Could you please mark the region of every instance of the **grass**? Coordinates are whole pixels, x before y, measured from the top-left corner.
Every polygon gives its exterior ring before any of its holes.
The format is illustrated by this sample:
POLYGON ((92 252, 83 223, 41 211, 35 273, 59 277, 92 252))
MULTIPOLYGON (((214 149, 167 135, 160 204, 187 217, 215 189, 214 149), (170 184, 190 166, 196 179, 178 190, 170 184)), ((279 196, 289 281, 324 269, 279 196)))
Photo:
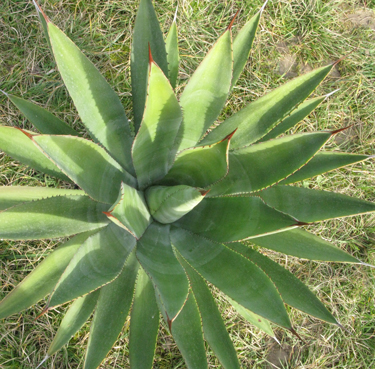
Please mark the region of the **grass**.
MULTIPOLYGON (((375 68, 374 29, 356 18, 360 11, 366 11, 370 20, 375 6, 375 0, 292 0, 270 1, 263 16, 248 64, 223 113, 222 118, 286 81, 289 77, 338 59, 350 53, 318 89, 316 95, 326 94, 336 89, 341 89, 299 125, 297 130, 337 129, 350 124, 354 126, 330 142, 331 149, 366 154, 375 154, 375 68)), ((275 332, 282 345, 282 353, 290 358, 284 367, 295 368, 375 368, 375 336, 374 307, 375 283, 373 270, 365 266, 312 262, 267 251, 268 255, 289 269, 313 290, 346 329, 344 331, 294 310, 290 311, 292 321, 304 343, 277 327, 275 332)), ((0 46, 0 89, 39 103, 81 131, 80 122, 59 76, 42 34, 32 2, 24 0, 3 0, 0 5, 0 32, 3 36, 0 46)), ((138 1, 48 0, 41 4, 54 23, 61 27, 98 67, 120 96, 130 118, 131 117, 129 57, 131 33, 138 1)), ((222 1, 180 0, 178 17, 181 59, 178 92, 182 91, 186 81, 215 40, 226 27, 237 10, 242 9, 234 33, 262 4, 261 0, 247 1, 232 0, 222 1)), ((44 357, 65 308, 60 307, 35 320, 43 307, 43 300, 33 308, 5 320, 0 327, 0 368, 34 368, 44 357)), ((274 368, 277 363, 274 358, 278 350, 273 341, 239 317, 220 293, 215 291, 220 308, 244 368, 274 368)), ((311 230, 349 252, 364 262, 374 264, 375 216, 367 215, 324 222, 312 226, 311 230)), ((0 241, 0 265, 1 297, 15 286, 56 244, 55 240, 29 243, 0 241)), ((303 186, 334 191, 374 201, 375 165, 373 159, 363 163, 336 171, 303 182, 303 186)), ((0 185, 25 185, 54 186, 59 184, 55 179, 35 172, 0 153, 0 185)), ((88 323, 67 346, 45 364, 45 368, 77 368, 82 365, 89 328, 88 323)), ((185 368, 184 362, 166 328, 161 328, 154 368, 185 368)), ((128 368, 128 330, 126 325, 117 342, 100 368, 128 368)), ((0 97, 0 123, 31 129, 30 125, 4 97, 0 97)), ((167 0, 154 2, 163 30, 167 32, 175 11, 176 1, 167 0)), ((220 368, 218 361, 209 350, 209 368, 220 368)))

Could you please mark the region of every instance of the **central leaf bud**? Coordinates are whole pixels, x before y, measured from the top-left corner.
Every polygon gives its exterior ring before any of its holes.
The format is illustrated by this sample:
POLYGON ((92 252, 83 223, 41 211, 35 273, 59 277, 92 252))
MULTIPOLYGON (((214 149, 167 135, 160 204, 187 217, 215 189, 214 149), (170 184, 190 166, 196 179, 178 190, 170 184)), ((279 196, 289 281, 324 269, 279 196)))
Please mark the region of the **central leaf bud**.
POLYGON ((145 192, 145 196, 149 209, 150 213, 155 220, 163 224, 167 224, 172 223, 179 219, 189 212, 202 201, 208 191, 207 191, 184 185, 178 185, 176 186, 155 186, 148 188, 145 192))

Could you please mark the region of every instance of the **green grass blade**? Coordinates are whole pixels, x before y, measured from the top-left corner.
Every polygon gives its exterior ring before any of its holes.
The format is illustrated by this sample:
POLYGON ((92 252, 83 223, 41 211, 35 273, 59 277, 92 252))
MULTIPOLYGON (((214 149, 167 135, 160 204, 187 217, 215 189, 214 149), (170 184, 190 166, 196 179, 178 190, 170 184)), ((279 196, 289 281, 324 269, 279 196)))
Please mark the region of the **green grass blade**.
POLYGON ((292 216, 302 222, 313 222, 336 218, 362 214, 375 211, 375 203, 370 202, 340 194, 326 191, 308 189, 299 187, 289 186, 275 186, 258 193, 259 196, 270 206, 276 209, 292 216))
POLYGON ((239 314, 246 320, 270 336, 270 337, 275 338, 275 335, 272 328, 270 323, 267 320, 260 316, 245 308, 233 300, 228 297, 227 298, 230 303, 239 314))
POLYGON ((171 230, 171 239, 172 243, 184 258, 201 276, 214 285, 231 298, 250 310, 279 325, 287 328, 291 327, 289 319, 280 296, 273 283, 261 269, 247 259, 223 245, 193 234, 180 228, 174 227, 171 230))
POLYGON ((132 252, 126 262, 122 272, 113 282, 101 288, 93 319, 91 326, 89 339, 85 358, 84 369, 96 369, 104 359, 116 341, 121 331, 128 316, 128 314, 133 298, 134 288, 139 265, 135 256, 135 252, 132 252))
POLYGON ((201 319, 197 305, 197 304, 192 293, 189 293, 188 298, 181 311, 173 323, 171 332, 176 343, 183 356, 188 369, 206 369, 208 368, 202 329, 201 324, 201 319))
POLYGON ((140 192, 133 188, 123 183, 121 185, 121 191, 119 197, 119 201, 113 206, 111 211, 106 215, 118 225, 117 221, 121 223, 120 226, 124 227, 138 239, 142 236, 151 221, 151 216, 147 207, 143 192, 140 192))
POLYGON ((86 192, 89 196, 98 201, 112 205, 117 199, 121 183, 124 182, 133 187, 136 187, 136 180, 127 172, 101 147, 93 142, 86 139, 71 136, 41 135, 35 135, 32 139, 61 170, 86 192))
POLYGON ((79 331, 80 329, 90 317, 96 305, 99 295, 99 289, 85 296, 79 298, 72 303, 64 317, 54 338, 48 350, 47 355, 49 357, 66 345, 75 333, 79 331))
POLYGON ((131 74, 134 120, 134 126, 136 133, 141 123, 145 106, 147 91, 148 68, 149 60, 149 47, 150 45, 154 60, 163 71, 165 76, 168 76, 168 66, 167 57, 163 35, 152 4, 152 0, 141 0, 139 6, 134 28, 131 56, 131 74))
POLYGON ((290 272, 277 263, 265 256, 259 253, 253 249, 240 243, 234 243, 229 245, 231 249, 247 258, 263 270, 275 285, 285 303, 310 315, 332 324, 337 324, 336 320, 332 315, 314 294, 297 278, 290 272))
POLYGON ((360 162, 371 158, 371 156, 365 155, 352 154, 337 152, 320 152, 315 156, 304 166, 290 176, 279 183, 283 185, 289 184, 304 180, 330 171, 336 169, 352 164, 360 162))
POLYGON ((229 171, 227 176, 221 181, 212 187, 208 197, 217 196, 230 195, 254 192, 270 186, 285 178, 303 166, 315 155, 331 136, 330 132, 317 132, 319 133, 300 134, 292 135, 234 150, 229 153, 229 171))
MULTIPOLYGON (((178 32, 177 28, 176 19, 174 19, 167 36, 166 41, 166 47, 167 57, 169 72, 169 79, 173 89, 176 87, 177 78, 178 78, 179 59, 178 36, 178 32)), ((177 16, 177 10, 176 13, 177 16)))
POLYGON ((189 284, 184 271, 174 255, 170 241, 170 228, 169 226, 152 223, 143 236, 138 242, 137 247, 137 257, 141 265, 147 273, 158 290, 169 321, 172 322, 175 317, 179 312, 186 300, 188 293, 189 284))
POLYGON ((21 282, 0 302, 0 319, 1 319, 20 312, 36 303, 52 291, 67 266, 80 246, 92 233, 83 233, 78 235, 61 245, 49 255, 21 282))
POLYGON ((114 280, 120 273, 129 255, 134 247, 136 242, 133 236, 121 228, 111 223, 109 225, 86 240, 79 249, 65 270, 51 296, 49 303, 49 307, 53 307, 59 305, 86 294, 114 280))
POLYGON ((74 129, 69 126, 64 122, 55 116, 45 109, 31 102, 9 94, 5 94, 12 102, 24 115, 34 126, 38 131, 44 134, 75 135, 80 135, 74 129))
POLYGON ((177 221, 176 225, 180 227, 216 242, 231 242, 245 239, 259 235, 270 233, 296 225, 296 220, 269 207, 258 197, 223 197, 221 198, 206 198, 186 215, 177 221))
POLYGON ((199 147, 183 150, 177 157, 171 169, 165 177, 159 182, 162 184, 171 186, 172 185, 186 185, 203 188, 211 185, 219 181, 227 174, 229 161, 228 157, 229 139, 212 146, 199 147))
POLYGON ((243 70, 249 57, 252 46, 259 23, 261 15, 261 12, 259 12, 251 18, 243 27, 239 32, 235 38, 233 42, 233 75, 231 85, 231 89, 235 86, 239 77, 243 70))
POLYGON ((187 274, 191 285, 192 291, 196 301, 201 318, 204 335, 206 340, 225 369, 239 369, 240 367, 236 352, 225 326, 215 301, 207 285, 202 277, 177 253, 177 258, 187 274))
POLYGON ((231 143, 231 149, 239 148, 250 144, 259 140, 264 136, 285 118, 315 90, 332 69, 332 65, 328 65, 298 77, 288 82, 253 102, 226 120, 208 134, 200 143, 200 145, 208 145, 219 141, 235 130, 238 129, 233 136, 231 143))
MULTIPOLYGON (((21 131, 13 127, 0 126, 0 149, 13 158, 22 163, 27 165, 36 170, 54 177, 70 182, 70 179, 48 158, 42 153, 30 139, 21 131)), ((29 135, 33 135, 35 133, 28 131, 24 131, 29 135)))
POLYGON ((60 73, 69 92, 73 100, 83 123, 94 140, 104 146, 117 162, 118 162, 130 173, 134 173, 131 156, 131 147, 133 139, 129 124, 123 107, 119 98, 93 64, 89 60, 67 36, 52 23, 48 23, 49 34, 54 54, 60 73))
POLYGON ((131 316, 130 324, 129 347, 129 351, 130 369, 152 369, 159 325, 159 311, 155 296, 155 291, 151 281, 146 272, 141 267, 139 270, 131 316))
POLYGON ((294 229, 286 232, 283 232, 267 236, 255 238, 251 240, 253 244, 285 254, 311 260, 322 261, 328 261, 354 263, 359 263, 359 260, 358 260, 347 253, 321 238, 301 229, 294 229))
POLYGON ((0 186, 0 211, 20 204, 25 202, 29 202, 46 198, 58 196, 75 195, 85 195, 84 191, 78 190, 74 190, 44 187, 15 186, 0 186))
POLYGON ((0 212, 0 238, 14 240, 29 240, 64 237, 79 233, 97 229, 104 227, 109 221, 102 212, 106 210, 106 206, 92 200, 87 196, 63 196, 53 197, 25 203, 15 206, 0 212))
MULTIPOLYGON (((214 122, 223 108, 229 92, 232 76, 232 70, 231 31, 227 30, 217 41, 193 74, 181 95, 180 102, 184 112, 184 117, 183 124, 180 131, 181 142, 179 148, 181 150, 196 146, 197 142, 202 138, 206 131, 214 122)), ((221 141, 225 137, 233 131, 222 137, 213 143, 221 141)))
POLYGON ((173 223, 189 212, 203 200, 205 193, 198 189, 188 186, 180 185, 178 186, 153 186, 146 190, 146 199, 151 213, 154 219, 163 224, 173 223))
POLYGON ((176 139, 182 120, 182 112, 173 90, 167 78, 159 67, 152 60, 150 63, 150 71, 146 103, 142 122, 134 142, 132 153, 134 165, 140 189, 144 189, 167 174, 173 163, 177 150, 176 139))

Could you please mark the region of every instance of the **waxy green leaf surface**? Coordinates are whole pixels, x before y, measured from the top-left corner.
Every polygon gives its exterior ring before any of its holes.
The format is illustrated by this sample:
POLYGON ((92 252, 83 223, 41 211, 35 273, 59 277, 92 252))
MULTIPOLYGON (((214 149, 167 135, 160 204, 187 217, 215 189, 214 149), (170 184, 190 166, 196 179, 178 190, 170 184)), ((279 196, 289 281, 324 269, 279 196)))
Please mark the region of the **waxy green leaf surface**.
MULTIPOLYGON (((196 146, 197 142, 202 138, 206 131, 214 122, 223 108, 229 92, 232 78, 232 52, 231 31, 227 30, 218 40, 201 63, 190 79, 183 92, 180 99, 180 104, 184 112, 184 117, 182 126, 180 132, 181 142, 179 148, 181 150, 196 146)), ((233 131, 233 130, 214 142, 215 143, 220 141, 233 131)))
POLYGON ((249 259, 266 273, 268 277, 272 280, 279 292, 284 302, 293 307, 327 322, 334 324, 338 323, 332 315, 309 289, 297 278, 290 272, 275 262, 251 248, 240 243, 234 243, 229 245, 231 249, 239 253, 249 259))
POLYGON ((275 186, 258 193, 259 196, 270 206, 278 210, 291 215, 302 222, 313 222, 341 217, 366 213, 375 211, 375 204, 367 201, 332 192, 302 188, 293 186, 275 186))
POLYGON ((205 193, 196 188, 183 185, 177 186, 153 186, 146 190, 146 197, 150 212, 154 219, 163 224, 167 224, 172 223, 179 219, 183 216, 188 213, 203 200, 205 193))
POLYGON ((159 311, 156 300, 154 287, 146 272, 141 267, 139 270, 136 287, 130 322, 129 349, 129 355, 130 365, 132 369, 148 369, 152 368, 153 361, 156 345, 157 335, 159 327, 159 311))
POLYGON ((209 186, 222 179, 227 174, 229 161, 228 159, 229 139, 212 146, 199 147, 183 150, 177 157, 171 169, 165 177, 160 182, 161 184, 170 185, 186 185, 203 188, 209 186))
POLYGON ((94 310, 99 296, 99 289, 85 296, 79 298, 75 300, 69 308, 63 319, 55 336, 48 350, 47 355, 50 356, 59 350, 68 343, 72 336, 76 334, 86 322, 89 318, 94 310))
POLYGON ((176 19, 174 19, 167 36, 166 41, 166 48, 168 65, 169 73, 169 79, 173 89, 176 87, 177 77, 178 79, 179 56, 178 39, 176 19))
POLYGON ((247 259, 223 245, 206 239, 176 227, 172 227, 171 232, 171 240, 173 245, 189 264, 202 276, 221 290, 227 295, 248 309, 283 327, 290 328, 290 322, 279 294, 274 285, 264 272, 258 267, 247 259))
POLYGON ((121 228, 111 223, 109 225, 87 239, 78 250, 65 270, 58 283, 49 301, 49 307, 56 306, 88 293, 114 280, 120 274, 129 255, 134 247, 136 242, 133 236, 121 228))
POLYGON ((330 261, 354 263, 360 263, 357 259, 330 243, 321 238, 301 229, 288 230, 288 231, 251 239, 251 243, 262 247, 280 252, 284 254, 306 259, 324 261, 330 261))
MULTIPOLYGON (((42 153, 30 139, 21 131, 13 127, 0 126, 0 150, 4 151, 8 155, 20 162, 27 165, 36 170, 54 177, 60 178, 65 181, 70 181, 70 179, 48 158, 42 153)), ((35 133, 28 131, 24 131, 33 136, 35 133)))
POLYGON ((78 249, 90 235, 90 233, 82 233, 61 245, 49 255, 14 289, 0 302, 0 320, 13 314, 18 313, 36 303, 48 294, 52 292, 60 277, 78 249))
POLYGON ((131 51, 131 80, 132 86, 133 106, 135 131, 137 132, 142 120, 145 104, 147 92, 147 81, 149 72, 148 68, 149 54, 149 46, 154 60, 162 70, 167 77, 168 75, 168 64, 167 57, 163 35, 152 4, 152 0, 141 0, 139 6, 133 32, 133 39, 131 51))
POLYGON ((174 254, 170 240, 170 225, 162 225, 154 222, 148 228, 137 244, 137 257, 141 265, 145 270, 160 293, 160 297, 169 321, 172 321, 179 312, 186 300, 188 293, 189 284, 186 276, 184 270, 179 263, 174 254))
POLYGON ((208 145, 219 141, 235 130, 237 130, 231 141, 231 148, 239 148, 250 144, 260 139, 264 136, 282 120, 288 116, 293 110, 309 96, 328 74, 332 68, 332 64, 327 66, 320 68, 294 79, 253 102, 249 104, 244 108, 230 117, 209 133, 200 143, 200 145, 208 145))
POLYGON ((90 196, 95 200, 112 205, 117 199, 121 183, 124 182, 133 187, 136 187, 136 179, 123 169, 103 148, 91 141, 81 138, 69 136, 43 135, 37 135, 32 138, 38 146, 55 162, 57 166, 90 196))
POLYGON ((92 201, 88 196, 70 196, 53 197, 21 204, 0 212, 0 238, 15 240, 27 240, 53 238, 58 238, 101 228, 107 225, 109 221, 102 212, 106 210, 106 205, 92 201))
POLYGON ((320 133, 299 134, 257 144, 247 147, 231 151, 229 157, 229 171, 227 176, 221 181, 212 187, 208 196, 218 196, 229 195, 253 192, 263 189, 278 182, 297 170, 310 160, 331 136, 330 132, 318 132, 320 133))
POLYGON ((148 82, 148 92, 145 109, 142 121, 132 149, 132 153, 134 165, 140 189, 144 189, 151 184, 165 176, 172 165, 177 151, 177 144, 176 139, 182 120, 182 112, 173 90, 167 78, 159 67, 154 62, 150 62, 150 72, 148 82))
POLYGON ((270 233, 296 225, 296 220, 269 207, 258 197, 221 197, 219 198, 206 198, 186 215, 175 223, 178 226, 196 234, 217 242, 230 242, 247 239, 262 234, 270 233))
POLYGON ((133 299, 134 288, 139 265, 136 259, 134 250, 129 256, 122 271, 115 280, 101 288, 92 323, 91 325, 89 338, 84 365, 84 369, 93 369, 98 368, 116 341, 123 328, 126 319, 133 299))
POLYGON ((48 30, 53 51, 60 73, 77 109, 83 123, 94 140, 100 143, 110 152, 114 159, 126 169, 129 173, 134 174, 131 157, 131 147, 133 138, 127 118, 123 107, 117 95, 92 63, 65 34, 52 23, 48 23, 48 30))
POLYGON ((187 274, 191 285, 192 291, 196 301, 200 315, 205 339, 208 343, 218 358, 225 369, 238 369, 240 368, 236 352, 225 326, 215 301, 207 285, 202 277, 178 254, 177 256, 179 261, 187 274))

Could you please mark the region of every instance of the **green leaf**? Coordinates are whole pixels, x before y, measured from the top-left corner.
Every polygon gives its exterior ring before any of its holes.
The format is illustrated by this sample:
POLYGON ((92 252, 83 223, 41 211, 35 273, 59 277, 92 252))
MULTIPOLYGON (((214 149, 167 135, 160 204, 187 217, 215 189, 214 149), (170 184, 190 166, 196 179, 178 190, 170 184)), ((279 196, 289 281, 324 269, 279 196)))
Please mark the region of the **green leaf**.
POLYGON ((375 203, 370 202, 337 193, 291 186, 275 186, 257 193, 269 206, 270 206, 284 213, 290 214, 301 222, 313 222, 347 216, 362 214, 375 211, 375 203))
POLYGON ((119 98, 93 64, 89 60, 67 36, 52 23, 48 23, 48 29, 53 51, 60 73, 77 109, 81 119, 88 131, 95 141, 103 145, 118 163, 122 165, 129 173, 134 174, 131 156, 131 147, 133 139, 129 124, 123 107, 119 98))
POLYGON ((223 197, 221 198, 206 198, 186 215, 175 223, 178 226, 192 232, 216 242, 230 242, 242 240, 263 234, 274 232, 296 225, 296 220, 269 207, 258 197, 223 197))
POLYGON ((85 358, 84 369, 96 369, 100 364, 115 343, 123 327, 129 311, 133 298, 134 288, 139 265, 135 256, 135 252, 132 252, 127 260, 122 272, 114 281, 100 289, 100 293, 91 326, 89 339, 85 358))
POLYGON ((171 238, 172 244, 180 253, 184 258, 201 276, 214 285, 231 298, 241 304, 246 308, 283 327, 290 328, 290 322, 279 294, 274 285, 264 272, 252 262, 221 244, 213 242, 205 238, 193 234, 177 227, 172 227, 171 232, 171 238))
POLYGON ((293 127, 299 122, 305 118, 327 98, 324 95, 323 97, 319 97, 307 100, 302 103, 296 109, 292 111, 290 115, 288 116, 278 124, 262 138, 258 141, 264 142, 273 139, 287 131, 293 127))
POLYGON ((260 11, 249 20, 238 33, 233 42, 233 74, 231 86, 233 89, 248 60, 252 46, 258 26, 262 12, 260 11))
POLYGON ((166 48, 168 65, 169 73, 169 79, 173 88, 175 89, 178 76, 179 59, 178 38, 178 34, 176 21, 177 11, 174 19, 167 36, 166 41, 166 48))
POLYGON ((66 237, 71 235, 101 228, 105 226, 109 221, 102 212, 106 210, 106 205, 92 201, 88 196, 58 196, 21 204, 10 208, 0 212, 0 238, 14 240, 27 240, 66 237))
POLYGON ((151 214, 155 220, 163 224, 169 224, 179 219, 189 212, 202 201, 206 193, 198 189, 188 186, 181 185, 172 187, 160 186, 155 186, 151 187, 146 190, 146 198, 151 214))
POLYGON ((46 21, 44 13, 42 9, 37 3, 35 0, 33 0, 34 5, 37 11, 38 17, 42 25, 45 37, 49 47, 52 51, 52 48, 49 37, 48 32, 48 28, 47 21, 46 21))
POLYGON ((254 244, 269 249, 289 255, 311 260, 359 263, 357 259, 323 239, 301 229, 294 229, 286 232, 283 232, 267 236, 255 238, 250 241, 254 244))
POLYGON ((206 340, 225 369, 239 369, 240 367, 235 349, 227 331, 215 301, 207 285, 202 277, 178 254, 177 257, 180 263, 183 267, 188 276, 191 286, 199 311, 201 317, 204 336, 206 340))
POLYGON ((198 147, 182 151, 177 157, 171 169, 165 177, 160 182, 161 184, 170 186, 175 185, 186 185, 203 188, 209 186, 223 178, 227 174, 229 161, 228 159, 229 139, 212 146, 198 147))
POLYGON ((331 137, 331 133, 327 132, 317 132, 319 133, 296 134, 234 150, 229 153, 229 171, 227 176, 221 181, 212 187, 208 197, 238 194, 254 192, 270 186, 285 178, 306 164, 327 141, 331 137))
MULTIPOLYGON (((61 179, 70 182, 70 180, 50 159, 46 157, 22 131, 16 128, 10 127, 0 126, 0 150, 4 151, 8 155, 20 162, 27 165, 36 170, 61 179)), ((28 131, 23 131, 32 136, 35 133, 28 131)))
POLYGON ((67 344, 73 335, 80 330, 80 329, 90 317, 96 305, 99 295, 99 289, 85 296, 79 298, 72 303, 64 317, 56 334, 49 348, 47 353, 47 357, 49 357, 59 350, 66 344, 67 344))
POLYGON ((178 131, 182 121, 182 112, 176 97, 170 84, 167 78, 159 67, 152 60, 150 63, 150 73, 148 82, 148 94, 142 122, 132 148, 133 161, 140 189, 144 189, 156 181, 164 177, 172 166, 177 150, 176 139, 178 131))
MULTIPOLYGON (((204 59, 190 79, 183 92, 180 99, 180 104, 184 112, 184 119, 180 132, 181 142, 179 148, 181 150, 196 146, 197 142, 202 138, 206 131, 215 121, 225 104, 230 88, 232 76, 232 70, 231 31, 227 30, 217 41, 204 59)), ((214 142, 218 142, 233 131, 233 130, 214 142)))
POLYGON ((332 70, 332 65, 328 65, 303 75, 292 80, 251 103, 222 123, 208 134, 200 143, 200 145, 208 145, 219 141, 235 130, 237 129, 232 139, 231 144, 232 149, 243 147, 257 141, 263 137, 281 121, 287 117, 294 109, 308 97, 328 74, 332 70))
POLYGON ((155 291, 151 281, 142 267, 139 270, 131 316, 130 323, 129 348, 129 357, 131 369, 148 369, 152 368, 153 361, 159 326, 159 311, 155 296, 155 291))
POLYGON ((273 338, 275 338, 275 335, 269 321, 245 308, 233 300, 228 297, 227 298, 230 303, 239 314, 246 320, 273 338))
POLYGON ((176 343, 183 356, 188 369, 208 369, 207 361, 202 331, 200 316, 196 302, 192 293, 189 293, 188 298, 180 313, 173 323, 171 332, 176 343))
POLYGON ((85 241, 76 253, 62 275, 50 299, 48 306, 52 307, 63 304, 73 299, 86 294, 114 280, 120 273, 128 257, 135 245, 136 241, 129 233, 112 223, 92 236, 85 241))
POLYGON ((372 156, 352 154, 337 152, 320 152, 315 156, 304 166, 287 178, 279 183, 283 185, 289 184, 304 180, 330 171, 339 168, 362 161, 369 159, 372 156))
POLYGON ((155 61, 163 71, 165 76, 168 76, 168 66, 167 57, 163 35, 152 4, 152 0, 141 0, 138 9, 137 17, 135 22, 131 54, 131 75, 134 117, 134 128, 137 133, 142 120, 146 99, 149 59, 149 45, 155 61))
POLYGON ((111 212, 106 214, 113 222, 129 231, 135 238, 139 239, 143 234, 151 221, 151 216, 149 212, 144 198, 144 194, 127 185, 122 183, 118 202, 113 206, 111 212))
POLYGON ((0 320, 13 314, 18 313, 36 303, 51 292, 75 253, 81 245, 91 234, 92 233, 83 233, 78 235, 61 245, 49 255, 14 289, 0 302, 0 320))
POLYGON ((0 186, 0 211, 25 202, 29 202, 46 198, 54 197, 58 196, 75 195, 85 195, 83 191, 79 190, 73 190, 56 188, 44 187, 13 186, 0 186))
POLYGON ((290 272, 278 264, 267 257, 255 251, 255 250, 240 243, 234 243, 229 245, 230 248, 235 251, 246 257, 264 271, 273 282, 280 293, 281 296, 285 303, 308 314, 318 318, 329 323, 337 324, 337 322, 333 316, 313 293, 297 278, 290 272))
POLYGON ((55 116, 45 109, 31 102, 9 94, 5 94, 12 102, 25 116, 39 131, 44 134, 75 135, 80 135, 74 129, 69 126, 64 122, 55 116))
POLYGON ((68 136, 44 135, 35 135, 32 139, 61 170, 66 174, 90 196, 95 200, 112 205, 117 199, 120 187, 122 181, 133 187, 136 187, 136 180, 128 173, 101 147, 93 142, 83 138, 68 136))
POLYGON ((170 227, 166 225, 160 225, 156 223, 152 223, 138 242, 137 247, 137 257, 140 263, 151 279, 154 284, 159 290, 161 299, 169 321, 172 322, 181 309, 187 298, 189 285, 187 278, 183 269, 177 260, 173 252, 169 237, 170 227))

